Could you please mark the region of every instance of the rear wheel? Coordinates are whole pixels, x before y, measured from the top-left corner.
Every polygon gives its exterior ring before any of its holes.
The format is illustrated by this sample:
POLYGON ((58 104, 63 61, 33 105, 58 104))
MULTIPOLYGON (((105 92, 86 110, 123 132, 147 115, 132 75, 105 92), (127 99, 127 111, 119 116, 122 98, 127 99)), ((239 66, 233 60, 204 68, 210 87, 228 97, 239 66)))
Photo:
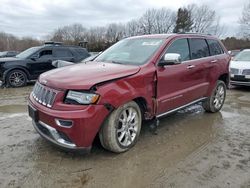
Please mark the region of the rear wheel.
POLYGON ((118 153, 124 152, 128 150, 132 147, 134 146, 138 139, 140 133, 142 120, 141 113, 141 111, 138 105, 133 101, 129 102, 124 105, 113 111, 104 123, 99 133, 99 137, 102 145, 104 148, 113 152, 118 153))
POLYGON ((222 107, 224 103, 226 95, 226 86, 224 82, 219 80, 220 81, 217 81, 216 87, 214 89, 211 96, 205 101, 203 103, 203 108, 206 110, 204 111, 215 113, 213 112, 218 112, 222 107))
POLYGON ((25 72, 21 70, 13 70, 11 71, 7 74, 6 81, 8 85, 8 86, 13 87, 21 87, 26 85, 27 83, 27 76, 25 72))

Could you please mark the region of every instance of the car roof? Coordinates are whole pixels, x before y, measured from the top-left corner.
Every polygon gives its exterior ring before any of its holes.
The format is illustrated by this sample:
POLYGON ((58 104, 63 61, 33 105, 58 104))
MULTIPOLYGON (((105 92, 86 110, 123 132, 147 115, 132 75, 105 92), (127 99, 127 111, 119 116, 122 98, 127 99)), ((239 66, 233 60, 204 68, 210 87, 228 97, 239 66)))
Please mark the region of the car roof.
POLYGON ((144 35, 129 37, 130 38, 153 38, 166 39, 172 37, 170 38, 181 37, 198 37, 212 39, 217 39, 217 38, 211 35, 206 34, 192 33, 173 33, 171 34, 154 34, 144 35))

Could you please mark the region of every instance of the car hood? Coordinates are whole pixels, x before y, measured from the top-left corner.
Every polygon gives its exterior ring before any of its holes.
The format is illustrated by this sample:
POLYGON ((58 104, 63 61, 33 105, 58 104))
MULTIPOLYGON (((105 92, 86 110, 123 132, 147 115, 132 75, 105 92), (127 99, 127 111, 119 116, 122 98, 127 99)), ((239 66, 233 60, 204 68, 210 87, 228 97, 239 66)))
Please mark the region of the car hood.
POLYGON ((39 82, 43 84, 53 88, 64 89, 82 89, 87 90, 96 84, 112 80, 117 79, 135 74, 140 70, 140 66, 124 65, 111 63, 93 62, 89 62, 87 63, 82 63, 70 66, 55 69, 47 72, 40 75, 39 82))
POLYGON ((0 58, 0 62, 8 62, 19 61, 21 60, 15 57, 6 57, 4 58, 0 58))
POLYGON ((231 61, 230 64, 230 68, 241 69, 250 69, 250 61, 231 61))

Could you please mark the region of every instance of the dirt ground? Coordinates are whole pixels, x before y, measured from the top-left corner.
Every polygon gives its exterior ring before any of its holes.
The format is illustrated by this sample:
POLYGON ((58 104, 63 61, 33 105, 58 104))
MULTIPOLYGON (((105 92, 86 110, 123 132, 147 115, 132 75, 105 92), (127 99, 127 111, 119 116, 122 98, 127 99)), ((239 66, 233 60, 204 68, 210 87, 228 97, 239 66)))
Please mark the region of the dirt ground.
POLYGON ((161 120, 158 131, 158 135, 153 135, 147 125, 143 126, 139 141, 134 148, 124 154, 114 154, 104 150, 98 142, 95 143, 91 153, 87 155, 81 155, 63 152, 51 145, 40 137, 34 130, 27 114, 27 97, 32 88, 32 85, 23 88, 13 89, 0 89, 0 183, 0 187, 98 187, 106 188, 141 187, 187 187, 191 188, 202 187, 208 187, 217 188, 221 187, 238 188, 250 188, 250 89, 244 88, 234 88, 228 91, 226 102, 220 113, 213 114, 205 113, 200 105, 196 105, 169 116, 161 120))

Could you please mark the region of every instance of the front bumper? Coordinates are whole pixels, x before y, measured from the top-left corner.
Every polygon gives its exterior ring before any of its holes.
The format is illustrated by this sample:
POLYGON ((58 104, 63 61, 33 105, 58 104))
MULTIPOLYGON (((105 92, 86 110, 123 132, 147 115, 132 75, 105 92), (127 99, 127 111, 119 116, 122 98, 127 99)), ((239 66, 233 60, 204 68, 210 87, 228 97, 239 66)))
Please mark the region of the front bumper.
POLYGON ((92 143, 102 124, 109 112, 104 105, 88 105, 83 108, 84 109, 71 111, 60 110, 56 110, 48 108, 38 103, 30 95, 29 102, 29 106, 36 111, 38 117, 33 120, 33 125, 37 132, 44 138, 54 144, 64 149, 69 150, 90 150, 92 146, 92 143), (73 126, 67 127, 59 126, 57 122, 58 119, 63 120, 69 120, 73 122, 73 126))
POLYGON ((232 75, 231 73, 230 80, 230 84, 233 85, 246 86, 250 86, 250 75, 232 75))
POLYGON ((250 82, 236 81, 232 81, 231 79, 230 84, 233 85, 246 86, 250 86, 250 82))

